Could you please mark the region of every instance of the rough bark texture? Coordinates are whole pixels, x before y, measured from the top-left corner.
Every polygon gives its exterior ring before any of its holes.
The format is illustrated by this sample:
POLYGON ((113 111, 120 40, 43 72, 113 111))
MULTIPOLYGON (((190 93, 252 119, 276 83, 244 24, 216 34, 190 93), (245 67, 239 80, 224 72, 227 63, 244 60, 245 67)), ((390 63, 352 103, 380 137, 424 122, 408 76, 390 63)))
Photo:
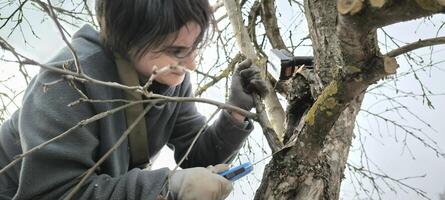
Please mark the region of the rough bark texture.
MULTIPOLYGON (((338 199, 339 190, 344 168, 347 158, 351 141, 355 118, 360 106, 361 98, 350 105, 341 115, 331 131, 325 130, 330 133, 324 138, 314 138, 299 136, 296 146, 276 156, 266 167, 262 183, 257 193, 256 199, 338 199), (306 143, 302 141, 312 141, 306 143), (314 147, 307 147, 310 145, 314 147)), ((306 2, 307 17, 308 21, 314 48, 314 55, 316 58, 316 69, 324 85, 328 85, 333 79, 334 75, 333 66, 341 65, 343 63, 336 31, 336 22, 337 14, 334 1, 326 1, 318 3, 306 2)), ((291 115, 297 111, 288 108, 287 133, 297 134, 295 132, 296 125, 291 123, 299 123, 301 119, 301 114, 291 115)), ((291 107, 301 107, 301 103, 295 105, 291 103, 291 107)))
MULTIPOLYGON (((296 138, 295 144, 276 155, 266 167, 261 184, 254 199, 297 199, 301 200, 328 199, 339 199, 339 193, 350 145, 353 138, 354 123, 362 102, 367 87, 387 75, 395 73, 398 66, 394 58, 381 55, 377 43, 376 28, 397 22, 404 21, 430 15, 439 12, 443 12, 444 8, 436 0, 411 0, 399 1, 391 0, 370 2, 358 0, 337 0, 342 5, 338 7, 336 1, 319 1, 305 0, 305 13, 308 23, 314 51, 315 63, 315 72, 321 79, 323 90, 310 107, 302 102, 311 102, 301 100, 308 92, 301 91, 302 86, 295 90, 291 90, 287 96, 290 106, 287 111, 287 118, 285 141, 296 138)), ((301 79, 295 78, 292 86, 300 85, 301 79)))

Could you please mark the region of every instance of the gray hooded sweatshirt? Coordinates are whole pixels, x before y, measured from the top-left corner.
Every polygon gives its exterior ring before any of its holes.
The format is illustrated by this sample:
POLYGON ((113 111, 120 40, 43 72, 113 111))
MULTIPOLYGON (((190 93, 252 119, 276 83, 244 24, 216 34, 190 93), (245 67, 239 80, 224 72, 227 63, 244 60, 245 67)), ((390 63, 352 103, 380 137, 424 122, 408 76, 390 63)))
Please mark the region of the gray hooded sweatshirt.
MULTIPOLYGON (((26 157, 12 168, 0 175, 0 199, 60 199, 67 195, 79 181, 78 177, 94 165, 106 151, 110 149, 127 128, 126 120, 123 110, 77 129, 61 139, 56 141, 26 157)), ((66 80, 45 88, 43 84, 62 79, 60 74, 44 69, 31 81, 26 90, 21 108, 8 120, 3 123, 0 130, 0 169, 13 160, 15 156, 57 136, 84 120, 94 115, 120 106, 123 103, 82 103, 71 107, 67 105, 82 97, 66 80)), ((124 141, 105 161, 88 180, 76 195, 74 199, 111 199, 148 200, 155 199, 160 192, 163 181, 169 173, 169 169, 145 170, 130 167, 130 157, 128 141, 124 141)), ((205 123, 205 117, 199 114, 194 103, 182 103, 171 102, 155 106, 145 116, 150 157, 154 156, 166 144, 174 150, 175 161, 179 161, 185 153, 198 131, 205 123)), ((253 127, 251 123, 247 126, 236 121, 225 110, 212 125, 208 126, 181 167, 185 168, 218 164, 233 156, 240 148, 253 127)), ((77 53, 84 72, 91 77, 103 81, 120 82, 114 59, 105 52, 100 42, 98 33, 91 26, 84 26, 73 36, 72 43, 77 53)), ((91 83, 76 83, 77 87, 91 99, 124 99, 123 90, 91 83)), ((156 93, 168 96, 188 97, 193 96, 189 73, 183 83, 175 87, 154 83, 152 90, 156 93)), ((47 65, 59 67, 73 61, 69 49, 64 47, 47 65)))

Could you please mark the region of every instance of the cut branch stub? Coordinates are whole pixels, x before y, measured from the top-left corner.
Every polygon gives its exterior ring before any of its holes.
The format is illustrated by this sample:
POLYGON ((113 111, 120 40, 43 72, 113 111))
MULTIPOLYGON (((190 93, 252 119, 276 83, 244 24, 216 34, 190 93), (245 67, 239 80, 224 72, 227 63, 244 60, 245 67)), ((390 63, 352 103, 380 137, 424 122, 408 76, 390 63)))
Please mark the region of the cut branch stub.
POLYGON ((371 0, 369 1, 371 6, 377 8, 381 8, 386 4, 387 0, 371 0))
POLYGON ((422 9, 435 12, 442 10, 445 3, 445 0, 415 0, 416 2, 422 9))
POLYGON ((340 14, 344 15, 348 14, 353 15, 357 13, 362 10, 363 6, 363 0, 338 0, 337 3, 337 9, 340 14))
POLYGON ((397 69, 399 66, 395 58, 394 57, 390 57, 386 56, 383 58, 384 62, 384 73, 385 71, 386 75, 390 75, 395 74, 397 69))

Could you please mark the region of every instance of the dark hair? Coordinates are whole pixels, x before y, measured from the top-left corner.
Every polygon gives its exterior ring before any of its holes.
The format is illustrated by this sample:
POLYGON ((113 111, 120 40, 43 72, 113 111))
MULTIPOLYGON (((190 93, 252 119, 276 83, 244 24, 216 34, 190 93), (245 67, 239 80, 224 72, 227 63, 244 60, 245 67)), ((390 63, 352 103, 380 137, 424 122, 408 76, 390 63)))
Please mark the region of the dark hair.
POLYGON ((161 45, 174 42, 181 27, 190 22, 195 22, 201 27, 201 32, 195 42, 194 48, 202 41, 206 39, 210 19, 212 15, 208 0, 96 0, 96 11, 101 30, 101 39, 106 49, 119 54, 128 59, 135 58, 139 58, 147 52, 156 48, 167 48, 161 45), (173 32, 177 34, 171 37, 173 32))

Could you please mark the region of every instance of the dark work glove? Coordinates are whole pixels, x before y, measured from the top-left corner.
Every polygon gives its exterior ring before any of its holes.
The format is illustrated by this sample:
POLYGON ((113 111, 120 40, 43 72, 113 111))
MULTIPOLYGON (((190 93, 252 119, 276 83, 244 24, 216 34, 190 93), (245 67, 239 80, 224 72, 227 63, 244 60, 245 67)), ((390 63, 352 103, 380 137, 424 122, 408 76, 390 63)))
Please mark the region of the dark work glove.
POLYGON ((261 70, 256 65, 252 65, 252 61, 249 59, 247 59, 242 62, 236 67, 232 78, 230 95, 229 96, 228 103, 246 110, 251 110, 255 106, 253 97, 251 93, 255 93, 263 97, 269 92, 267 88, 266 83, 261 77, 260 74, 261 70))

